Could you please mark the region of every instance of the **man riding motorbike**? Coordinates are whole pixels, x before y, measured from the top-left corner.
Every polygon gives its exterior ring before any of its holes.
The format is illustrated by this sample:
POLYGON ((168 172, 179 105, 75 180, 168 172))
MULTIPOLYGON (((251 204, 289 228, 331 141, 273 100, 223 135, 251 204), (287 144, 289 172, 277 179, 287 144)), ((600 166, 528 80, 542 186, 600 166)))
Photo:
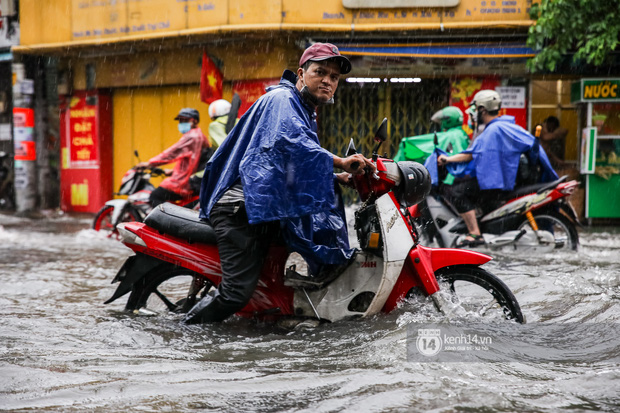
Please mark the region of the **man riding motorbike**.
POLYGON ((343 206, 338 200, 335 182, 347 184, 352 173, 363 173, 366 167, 373 173, 376 169, 370 160, 358 154, 342 159, 319 146, 315 111, 318 106, 331 103, 341 74, 350 72, 351 64, 333 44, 317 43, 304 50, 296 74, 286 69, 278 86, 271 87, 245 114, 207 164, 201 190, 201 218, 209 219, 215 230, 223 276, 217 290, 210 292, 189 311, 184 321, 189 324, 224 320, 245 306, 254 292, 271 239, 282 236, 292 250, 300 253, 316 271, 326 265, 333 270, 348 263, 355 251, 349 248, 343 206), (334 174, 333 168, 344 169, 346 173, 334 174))
POLYGON ((182 136, 176 143, 148 161, 139 163, 135 168, 151 168, 169 163, 176 162, 173 170, 167 173, 168 177, 161 182, 160 186, 153 191, 150 196, 150 202, 153 207, 167 201, 176 201, 190 196, 193 192, 189 183, 191 175, 196 172, 203 147, 208 147, 209 143, 202 131, 198 126, 200 119, 199 111, 192 108, 183 108, 174 119, 179 121, 178 129, 182 136))
POLYGON ((437 157, 437 163, 442 166, 451 163, 468 163, 448 192, 447 197, 457 210, 464 221, 469 233, 457 247, 472 247, 483 245, 484 241, 479 228, 475 209, 478 204, 484 211, 495 208, 505 192, 514 189, 521 154, 526 154, 530 165, 540 165, 540 182, 549 182, 558 178, 538 140, 521 127, 515 124, 514 117, 505 115, 500 117, 501 97, 495 90, 482 90, 475 95, 472 104, 478 124, 484 125, 484 130, 474 141, 470 148, 458 154, 450 156, 442 154, 437 157))

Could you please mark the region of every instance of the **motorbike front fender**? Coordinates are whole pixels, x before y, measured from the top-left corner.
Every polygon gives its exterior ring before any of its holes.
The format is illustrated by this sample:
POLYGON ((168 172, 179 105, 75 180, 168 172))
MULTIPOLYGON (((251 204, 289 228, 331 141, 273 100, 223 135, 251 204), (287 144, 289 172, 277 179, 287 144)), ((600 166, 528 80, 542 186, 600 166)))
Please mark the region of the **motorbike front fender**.
POLYGON ((122 213, 125 207, 128 203, 128 201, 124 199, 114 199, 106 202, 105 205, 108 205, 113 207, 112 222, 114 226, 116 226, 118 222, 118 220, 122 213))
POLYGON ((473 251, 462 249, 440 248, 431 248, 417 245, 417 247, 411 250, 410 255, 411 262, 417 273, 427 294, 431 295, 440 289, 434 276, 438 270, 445 267, 457 265, 481 265, 489 262, 492 258, 488 255, 473 251))
POLYGON ((108 304, 123 296, 132 290, 134 284, 140 280, 156 267, 166 263, 156 258, 142 254, 137 254, 128 258, 118 272, 112 282, 112 283, 121 282, 111 298, 104 302, 104 304, 108 304))

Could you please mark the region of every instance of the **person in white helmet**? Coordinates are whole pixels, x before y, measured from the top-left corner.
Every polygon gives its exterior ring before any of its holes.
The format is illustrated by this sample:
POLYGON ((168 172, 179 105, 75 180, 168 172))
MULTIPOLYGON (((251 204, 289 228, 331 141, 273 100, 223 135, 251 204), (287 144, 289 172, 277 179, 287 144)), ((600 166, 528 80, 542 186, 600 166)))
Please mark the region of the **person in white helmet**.
POLYGON ((484 125, 484 130, 474 141, 471 147, 461 153, 450 156, 441 155, 436 159, 439 165, 454 163, 468 162, 469 164, 462 176, 456 179, 446 196, 457 210, 467 226, 469 234, 457 247, 473 247, 485 244, 480 231, 476 215, 476 207, 479 206, 485 213, 497 207, 500 200, 515 187, 521 154, 526 154, 529 163, 540 167, 539 181, 548 182, 558 178, 538 140, 524 129, 516 124, 514 117, 505 115, 500 117, 501 97, 495 90, 482 90, 475 95, 472 102, 475 112, 475 117, 479 125, 484 125))
POLYGON ((209 131, 208 129, 210 145, 213 150, 217 149, 223 142, 227 135, 226 128, 231 107, 231 103, 224 99, 218 99, 210 104, 208 112, 212 121, 209 126, 209 131))

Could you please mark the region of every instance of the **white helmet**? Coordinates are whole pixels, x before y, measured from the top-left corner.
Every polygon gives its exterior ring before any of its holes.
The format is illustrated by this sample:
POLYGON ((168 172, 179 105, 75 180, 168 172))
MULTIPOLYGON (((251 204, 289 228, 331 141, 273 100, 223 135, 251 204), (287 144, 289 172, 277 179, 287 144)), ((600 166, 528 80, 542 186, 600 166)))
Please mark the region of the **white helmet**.
POLYGON ((222 116, 228 115, 231 109, 231 103, 223 99, 218 99, 211 103, 209 106, 208 112, 211 119, 215 119, 222 116))
POLYGON ((476 108, 483 107, 489 112, 498 111, 501 107, 501 99, 500 94, 493 90, 480 90, 474 97, 472 103, 476 108))

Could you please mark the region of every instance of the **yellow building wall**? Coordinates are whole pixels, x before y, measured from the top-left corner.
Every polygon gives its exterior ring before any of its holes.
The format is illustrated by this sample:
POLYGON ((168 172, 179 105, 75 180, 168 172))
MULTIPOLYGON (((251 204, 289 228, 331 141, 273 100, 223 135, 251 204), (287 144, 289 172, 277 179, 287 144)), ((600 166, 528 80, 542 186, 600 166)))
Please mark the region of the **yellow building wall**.
POLYGON ((457 7, 426 9, 421 8, 399 9, 390 8, 376 9, 345 9, 341 0, 323 0, 311 2, 301 2, 297 0, 220 0, 198 1, 160 0, 135 1, 66 0, 22 0, 20 4, 22 41, 23 46, 60 42, 80 42, 96 40, 117 40, 159 36, 173 36, 206 33, 218 34, 237 31, 313 29, 346 31, 395 30, 406 28, 440 28, 440 23, 447 27, 458 25, 464 27, 477 22, 479 27, 486 27, 480 23, 492 23, 495 27, 522 23, 526 25, 530 23, 528 12, 531 0, 490 1, 462 0, 457 7))
MULTIPOLYGON (((112 88, 130 86, 155 86, 177 84, 198 84, 200 80, 203 49, 199 47, 193 47, 152 53, 130 54, 89 58, 73 57, 71 61, 74 88, 78 90, 86 89, 86 66, 90 64, 94 65, 96 75, 95 88, 112 88)), ((225 81, 279 78, 285 68, 295 69, 299 58, 299 50, 293 45, 276 40, 271 42, 248 41, 242 44, 223 46, 211 46, 206 49, 209 55, 222 63, 221 70, 225 81)))
POLYGON ((20 44, 26 44, 47 43, 68 42, 72 40, 71 23, 71 12, 73 7, 72 0, 20 0, 20 44))

